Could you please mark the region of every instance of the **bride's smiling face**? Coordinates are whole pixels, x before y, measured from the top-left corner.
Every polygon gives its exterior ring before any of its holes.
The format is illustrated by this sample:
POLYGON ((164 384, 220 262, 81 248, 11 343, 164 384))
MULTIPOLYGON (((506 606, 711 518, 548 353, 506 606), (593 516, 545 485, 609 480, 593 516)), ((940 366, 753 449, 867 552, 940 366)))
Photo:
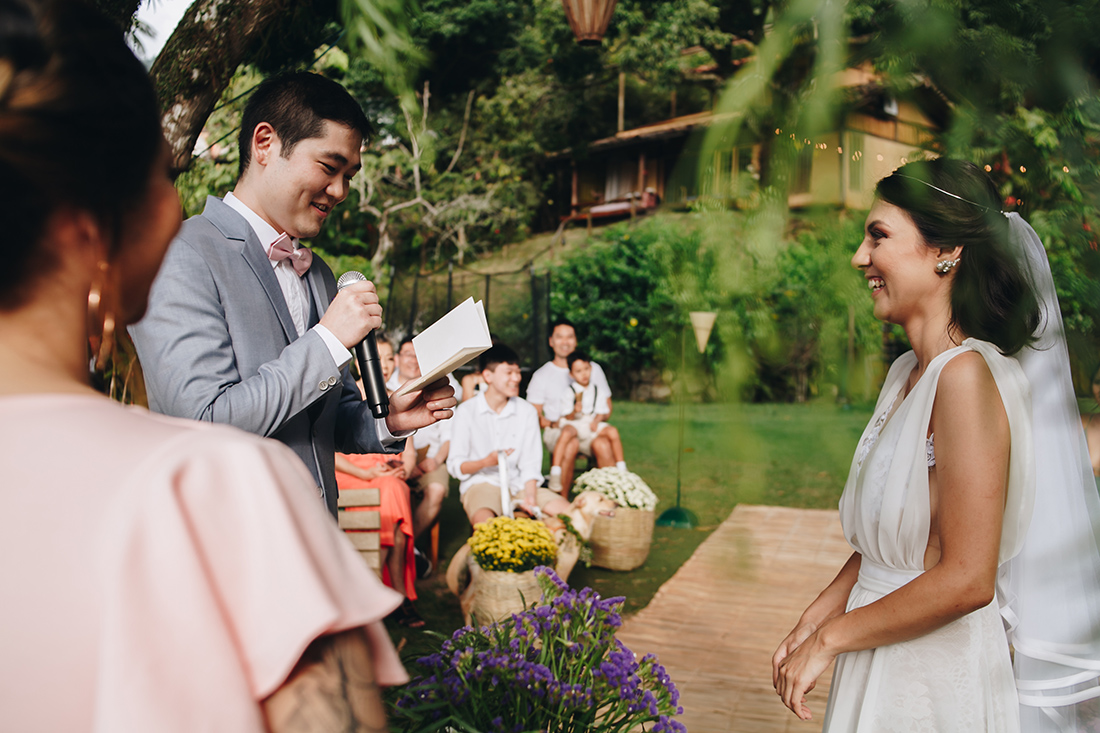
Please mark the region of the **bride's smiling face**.
POLYGON ((943 277, 935 272, 936 264, 942 258, 937 249, 927 245, 910 216, 901 208, 877 199, 866 220, 864 237, 851 261, 853 266, 862 271, 872 294, 875 318, 902 325, 913 315, 929 305, 930 296, 943 288, 943 277))

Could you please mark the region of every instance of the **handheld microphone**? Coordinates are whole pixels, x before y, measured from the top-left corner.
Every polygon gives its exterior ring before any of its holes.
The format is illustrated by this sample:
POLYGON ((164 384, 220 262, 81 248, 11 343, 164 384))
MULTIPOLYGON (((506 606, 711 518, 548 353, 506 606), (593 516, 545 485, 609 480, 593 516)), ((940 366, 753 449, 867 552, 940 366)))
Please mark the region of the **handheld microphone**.
MULTIPOLYGON (((354 349, 366 394, 366 399, 375 418, 385 418, 389 413, 389 402, 384 379, 382 373, 375 334, 372 330, 354 349)), ((338 291, 354 283, 366 280, 365 276, 356 271, 349 271, 340 276, 337 282, 338 291)))

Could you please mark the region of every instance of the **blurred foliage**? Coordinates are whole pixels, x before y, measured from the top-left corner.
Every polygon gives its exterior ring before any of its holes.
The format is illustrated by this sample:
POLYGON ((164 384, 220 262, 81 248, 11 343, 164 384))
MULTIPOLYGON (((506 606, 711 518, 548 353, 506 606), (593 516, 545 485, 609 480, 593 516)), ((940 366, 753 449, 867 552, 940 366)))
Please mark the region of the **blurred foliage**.
MULTIPOLYGON (((973 160, 987 168, 1004 195, 1005 207, 1028 217, 1047 244, 1079 369, 1093 368, 1100 352, 1100 255, 1097 251, 1100 178, 1100 104, 1094 91, 1100 62, 1100 0, 929 0, 925 2, 771 0, 620 0, 602 46, 578 46, 556 0, 345 0, 347 62, 318 64, 350 89, 380 126, 379 136, 366 154, 359 188, 314 244, 330 253, 370 258, 373 267, 425 267, 486 252, 558 223, 545 214, 554 182, 542 164, 547 153, 569 149, 575 160, 586 161, 588 144, 616 133, 618 73, 626 73, 624 123, 629 128, 665 119, 675 90, 678 115, 707 110, 720 90, 716 112, 728 114, 727 123, 712 125, 698 145, 699 159, 736 141, 760 141, 760 162, 733 202, 745 211, 725 240, 711 231, 730 201, 697 203, 698 232, 689 236, 651 224, 601 235, 591 254, 625 287, 606 296, 623 308, 638 310, 639 327, 592 329, 613 331, 606 342, 585 344, 633 369, 679 363, 679 333, 660 307, 675 308, 677 317, 694 308, 717 308, 723 313, 699 370, 706 395, 746 394, 753 398, 802 399, 828 382, 845 395, 863 354, 880 338, 861 306, 851 315, 852 297, 832 268, 847 266, 835 242, 849 242, 851 223, 834 211, 793 221, 785 203, 797 152, 774 143, 773 128, 813 133, 839 127, 855 99, 832 81, 843 69, 869 60, 881 75, 881 93, 899 98, 939 97, 946 112, 934 152, 973 160), (600 248, 644 267, 629 278, 600 248), (756 377, 765 363, 777 383, 756 377), (839 266, 825 261, 827 252, 839 256, 839 266), (856 321, 849 348, 849 317, 856 321)), ((191 214, 208 192, 225 192, 235 175, 235 150, 198 163, 180 183, 191 214)), ((596 312, 618 325, 623 311, 579 306, 590 281, 568 264, 554 284, 578 282, 555 296, 597 326, 596 312)), ((211 117, 208 139, 234 124, 228 107, 211 117)), ((240 73, 227 99, 251 83, 240 73)))
MULTIPOLYGON (((979 0, 900 3, 884 0, 864 0, 843 4, 793 0, 774 14, 770 30, 742 71, 731 78, 717 108, 729 121, 711 126, 700 145, 700 159, 743 137, 762 141, 759 186, 745 201, 760 223, 755 236, 773 248, 772 257, 790 257, 783 235, 790 212, 784 207, 794 158, 784 146, 773 146, 766 131, 773 127, 799 131, 799 138, 839 126, 851 98, 828 80, 845 67, 869 60, 880 73, 884 92, 898 98, 935 94, 947 103, 948 116, 931 152, 971 160, 985 167, 1004 196, 1005 211, 1018 211, 1033 224, 1047 245, 1080 378, 1100 355, 1100 287, 1096 232, 1100 177, 1100 105, 1095 95, 1096 73, 1100 66, 1100 15, 1097 2, 1069 3, 1062 0, 979 0)), ((738 273, 725 272, 724 278, 736 283, 738 273)))
POLYGON ((875 375, 867 373, 881 352, 881 325, 873 318, 865 283, 849 262, 862 233, 861 219, 817 211, 790 221, 778 244, 753 238, 759 227, 757 216, 731 212, 698 212, 675 217, 653 217, 632 226, 623 224, 606 229, 585 249, 553 272, 552 311, 577 324, 579 345, 605 366, 618 391, 628 390, 645 370, 662 369, 665 382, 676 386, 680 377, 681 347, 690 391, 708 399, 763 401, 803 401, 818 394, 865 401, 873 394, 875 375), (689 322, 690 311, 717 311, 718 318, 704 354, 698 355, 689 322))
POLYGON ((601 232, 590 247, 575 255, 552 273, 551 310, 555 318, 564 318, 573 322, 577 330, 578 346, 605 367, 614 392, 626 394, 641 371, 658 365, 658 352, 678 343, 680 329, 676 326, 678 311, 664 284, 665 269, 661 260, 671 250, 697 251, 699 236, 691 231, 682 236, 668 236, 676 231, 658 221, 645 221, 637 227, 617 225, 601 232))

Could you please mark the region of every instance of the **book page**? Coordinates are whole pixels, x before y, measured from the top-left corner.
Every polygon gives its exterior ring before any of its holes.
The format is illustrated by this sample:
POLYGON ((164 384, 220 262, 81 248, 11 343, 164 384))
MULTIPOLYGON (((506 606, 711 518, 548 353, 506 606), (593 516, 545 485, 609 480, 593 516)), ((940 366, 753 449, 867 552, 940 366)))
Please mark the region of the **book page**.
POLYGON ((422 376, 405 383, 395 391, 394 395, 402 395, 421 388, 445 376, 480 355, 492 345, 482 302, 468 298, 412 340, 422 376))

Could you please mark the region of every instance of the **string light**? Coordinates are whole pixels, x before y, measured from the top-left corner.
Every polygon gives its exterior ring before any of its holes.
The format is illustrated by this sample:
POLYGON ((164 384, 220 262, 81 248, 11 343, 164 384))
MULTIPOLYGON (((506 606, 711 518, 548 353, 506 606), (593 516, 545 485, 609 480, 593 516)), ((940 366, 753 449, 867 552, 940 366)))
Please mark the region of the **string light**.
POLYGON ((987 172, 991 172, 992 169, 990 165, 989 166, 988 164, 984 166, 984 170, 987 172))
POLYGON ((781 134, 782 132, 783 131, 779 128, 776 128, 775 133, 777 135, 781 134))
POLYGON ((837 149, 837 153, 839 154, 843 154, 843 148, 838 146, 837 149))
POLYGON ((1019 169, 1021 173, 1026 173, 1026 167, 1021 165, 1019 168, 1019 169))
POLYGON ((1067 166, 1063 166, 1063 172, 1068 173, 1069 173, 1069 167, 1067 166))

